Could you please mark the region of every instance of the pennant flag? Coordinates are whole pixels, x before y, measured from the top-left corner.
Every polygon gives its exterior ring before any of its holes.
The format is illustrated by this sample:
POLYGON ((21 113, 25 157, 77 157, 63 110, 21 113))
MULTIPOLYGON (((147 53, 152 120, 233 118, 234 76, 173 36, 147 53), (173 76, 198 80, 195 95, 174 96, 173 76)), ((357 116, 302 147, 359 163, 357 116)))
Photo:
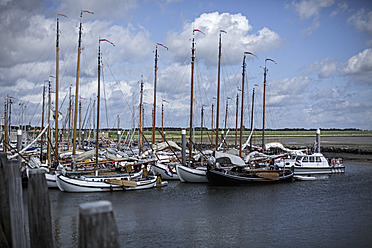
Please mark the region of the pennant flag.
POLYGON ((95 13, 90 11, 84 10, 82 10, 82 12, 92 14, 93 14, 95 13))
POLYGON ((80 96, 80 99, 86 100, 87 99, 80 96))
POLYGON ((237 90, 239 91, 243 91, 242 90, 238 88, 237 90))
POLYGON ((67 18, 68 18, 66 15, 62 14, 56 14, 59 16, 63 16, 67 18))
POLYGON ((193 32, 199 32, 205 35, 205 33, 198 29, 194 29, 193 32))
POLYGON ((115 47, 114 43, 106 39, 99 39, 100 43, 101 41, 105 41, 109 43, 115 47))
POLYGON ((244 52, 244 54, 250 55, 254 55, 252 56, 258 57, 256 55, 250 52, 244 52))
POLYGON ((223 32, 227 34, 227 32, 223 30, 220 30, 221 34, 223 32))
POLYGON ((55 76, 51 75, 49 75, 49 77, 56 78, 55 76))
POLYGON ((148 104, 150 103, 144 102, 142 103, 144 104, 148 104))
POLYGON ((266 58, 265 63, 267 61, 271 61, 275 63, 276 65, 277 63, 272 59, 266 58))
POLYGON ((258 87, 258 84, 255 84, 253 85, 258 87))
POLYGON ((155 44, 163 47, 167 49, 168 51, 168 47, 167 47, 160 43, 157 43, 155 44))
POLYGON ((233 99, 231 97, 227 97, 228 101, 229 100, 233 99))
POLYGON ((169 102, 163 99, 162 101, 168 103, 169 103, 169 102))

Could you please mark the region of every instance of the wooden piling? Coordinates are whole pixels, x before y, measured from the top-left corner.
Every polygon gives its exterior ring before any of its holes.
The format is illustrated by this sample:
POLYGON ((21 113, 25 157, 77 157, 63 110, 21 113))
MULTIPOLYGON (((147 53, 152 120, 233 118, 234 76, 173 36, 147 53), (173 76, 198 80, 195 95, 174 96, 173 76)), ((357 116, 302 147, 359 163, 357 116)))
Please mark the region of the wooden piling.
POLYGON ((0 247, 10 247, 11 238, 10 219, 9 200, 8 195, 8 191, 5 185, 5 182, 6 178, 4 175, 5 165, 7 161, 6 153, 0 153, 0 229, 0 247))
POLYGON ((79 210, 80 211, 79 218, 79 247, 84 248, 82 247, 99 248, 120 247, 117 228, 114 217, 113 210, 111 202, 107 201, 96 201, 98 202, 85 203, 80 205, 79 210))
POLYGON ((19 166, 17 160, 7 160, 6 153, 1 153, 0 180, 0 189, 1 193, 0 197, 1 207, 1 225, 9 247, 19 247, 21 248, 26 247, 26 238, 24 214, 23 200, 22 183, 19 166))
POLYGON ((50 206, 49 193, 47 184, 45 176, 45 171, 42 169, 34 169, 29 171, 28 192, 28 207, 29 227, 31 248, 36 247, 53 247, 53 232, 51 217, 51 211, 50 206))

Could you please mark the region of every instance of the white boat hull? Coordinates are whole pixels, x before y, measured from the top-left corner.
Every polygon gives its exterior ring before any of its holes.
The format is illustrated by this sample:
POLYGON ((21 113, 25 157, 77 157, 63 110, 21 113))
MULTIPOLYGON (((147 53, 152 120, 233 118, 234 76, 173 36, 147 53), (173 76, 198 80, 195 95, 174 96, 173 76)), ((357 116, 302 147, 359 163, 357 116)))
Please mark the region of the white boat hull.
POLYGON ((134 190, 147 189, 155 187, 156 183, 156 177, 152 177, 151 179, 142 179, 136 180, 137 186, 133 187, 106 183, 103 178, 102 181, 90 181, 82 179, 71 178, 61 175, 56 176, 56 180, 59 190, 66 192, 100 192, 115 191, 130 190, 134 190))
POLYGON ((194 169, 178 164, 180 165, 176 165, 176 168, 178 176, 181 181, 182 182, 201 183, 205 183, 209 182, 208 178, 207 177, 207 168, 205 167, 199 167, 194 169))
POLYGON ((155 175, 159 174, 161 176, 162 180, 179 180, 179 175, 178 177, 177 171, 174 165, 171 165, 157 162, 157 163, 152 165, 151 169, 155 175))

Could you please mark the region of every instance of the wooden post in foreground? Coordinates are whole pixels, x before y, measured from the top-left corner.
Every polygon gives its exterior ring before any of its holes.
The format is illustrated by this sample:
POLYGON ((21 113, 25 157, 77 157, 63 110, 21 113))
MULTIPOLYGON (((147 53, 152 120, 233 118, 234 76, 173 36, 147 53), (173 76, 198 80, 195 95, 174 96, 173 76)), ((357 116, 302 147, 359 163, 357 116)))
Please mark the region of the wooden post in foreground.
POLYGON ((6 162, 7 164, 7 156, 5 152, 1 152, 3 153, 0 153, 0 247, 10 247, 11 236, 10 225, 10 220, 8 195, 8 191, 5 185, 6 177, 4 176, 5 164, 6 162))
MULTIPOLYGON (((20 172, 17 160, 7 160, 5 152, 0 154, 1 159, 0 166, 0 184, 1 193, 0 197, 1 207, 1 224, 3 224, 3 228, 4 236, 6 237, 9 247, 18 247, 22 248, 27 246, 24 215, 23 199, 22 184, 20 172)), ((5 244, 5 239, 1 241, 5 244)))
POLYGON ((117 228, 116 223, 114 218, 113 209, 111 202, 107 201, 96 201, 98 202, 84 203, 79 206, 79 247, 100 248, 116 247, 120 247, 117 228))
POLYGON ((28 213, 29 223, 30 239, 31 247, 49 247, 53 248, 53 231, 52 227, 51 214, 49 194, 48 188, 45 176, 45 171, 42 169, 34 169, 29 171, 28 192, 28 213))

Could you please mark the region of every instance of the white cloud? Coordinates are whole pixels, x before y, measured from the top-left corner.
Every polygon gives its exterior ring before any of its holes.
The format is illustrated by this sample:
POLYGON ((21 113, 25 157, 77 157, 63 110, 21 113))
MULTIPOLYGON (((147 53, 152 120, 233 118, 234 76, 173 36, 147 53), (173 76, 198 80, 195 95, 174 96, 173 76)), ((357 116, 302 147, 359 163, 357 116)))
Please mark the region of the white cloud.
POLYGON ((315 62, 314 64, 310 65, 310 72, 312 72, 314 71, 318 73, 318 78, 321 79, 327 78, 333 76, 337 71, 337 64, 335 60, 330 57, 327 57, 327 58, 319 62, 315 62))
POLYGON ((307 86, 310 84, 310 78, 305 76, 297 76, 290 79, 286 78, 270 82, 270 89, 268 92, 268 105, 278 107, 287 106, 293 104, 297 104, 303 101, 306 91, 307 86))
POLYGON ((190 56, 190 52, 192 33, 193 28, 203 31, 205 34, 196 33, 195 37, 197 53, 198 57, 205 61, 208 66, 215 66, 217 62, 219 32, 224 29, 227 33, 222 33, 222 51, 228 51, 229 55, 230 63, 235 64, 241 60, 242 55, 244 51, 258 52, 267 51, 281 46, 282 42, 279 34, 265 27, 253 34, 251 33, 252 27, 246 17, 240 14, 221 13, 215 12, 213 13, 203 13, 200 17, 196 18, 194 22, 185 24, 181 33, 171 32, 168 35, 166 44, 169 46, 171 52, 180 63, 184 62, 186 57, 190 56))
POLYGON ((353 25, 359 30, 366 33, 370 36, 372 36, 372 11, 368 11, 370 12, 366 13, 365 9, 361 9, 350 17, 349 17, 347 21, 353 25))
POLYGON ((372 73, 372 49, 368 48, 356 55, 351 57, 348 61, 346 66, 343 71, 347 74, 355 74, 353 75, 360 74, 368 74, 372 73))
POLYGON ((292 5, 295 9, 295 10, 301 19, 302 20, 307 20, 311 18, 319 18, 321 10, 324 8, 330 7, 334 4, 334 0, 303 0, 299 2, 292 1, 292 5))
POLYGON ((310 36, 320 25, 320 21, 319 20, 322 9, 327 8, 333 5, 334 4, 334 0, 303 0, 301 1, 293 1, 291 5, 295 10, 301 20, 308 20, 312 18, 313 20, 311 25, 307 28, 302 31, 306 36, 310 36))

